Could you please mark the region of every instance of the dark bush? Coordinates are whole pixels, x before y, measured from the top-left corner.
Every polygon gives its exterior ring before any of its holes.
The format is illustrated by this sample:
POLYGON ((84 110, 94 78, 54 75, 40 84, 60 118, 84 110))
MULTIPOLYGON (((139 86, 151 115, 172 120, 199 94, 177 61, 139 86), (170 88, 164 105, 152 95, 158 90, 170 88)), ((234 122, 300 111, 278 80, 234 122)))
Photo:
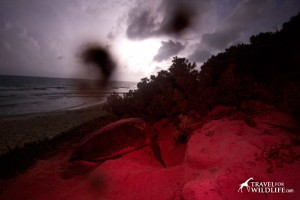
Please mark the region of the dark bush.
POLYGON ((295 115, 300 116, 300 99, 299 88, 300 66, 300 39, 299 35, 300 19, 300 13, 288 22, 284 24, 282 30, 272 33, 261 33, 250 38, 250 44, 240 44, 232 46, 221 53, 208 59, 201 67, 200 72, 195 69, 196 65, 189 62, 187 59, 174 57, 172 64, 168 70, 160 71, 156 76, 152 75, 149 79, 144 77, 137 85, 137 90, 131 91, 123 96, 114 93, 108 99, 106 107, 108 110, 120 116, 135 116, 158 119, 165 117, 172 117, 176 118, 179 114, 185 114, 192 110, 203 114, 217 105, 226 105, 233 106, 242 112, 241 105, 249 100, 258 101, 269 104, 295 115))

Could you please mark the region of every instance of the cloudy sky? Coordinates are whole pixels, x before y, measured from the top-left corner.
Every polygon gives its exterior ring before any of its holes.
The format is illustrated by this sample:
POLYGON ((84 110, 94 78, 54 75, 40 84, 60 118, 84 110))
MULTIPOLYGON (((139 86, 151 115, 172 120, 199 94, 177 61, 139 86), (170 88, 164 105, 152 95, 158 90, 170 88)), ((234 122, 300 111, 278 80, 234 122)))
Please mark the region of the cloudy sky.
POLYGON ((210 56, 223 50, 233 44, 242 43, 247 43, 250 36, 262 32, 279 30, 282 24, 300 11, 300 0, 294 0, 161 0, 53 0, 49 1, 37 0, 0 0, 0 74, 57 77, 93 77, 93 72, 81 62, 79 54, 83 46, 90 44, 100 45, 109 51, 115 60, 117 66, 112 79, 138 81, 142 78, 153 74, 162 69, 168 69, 173 56, 185 57, 201 66, 210 56))

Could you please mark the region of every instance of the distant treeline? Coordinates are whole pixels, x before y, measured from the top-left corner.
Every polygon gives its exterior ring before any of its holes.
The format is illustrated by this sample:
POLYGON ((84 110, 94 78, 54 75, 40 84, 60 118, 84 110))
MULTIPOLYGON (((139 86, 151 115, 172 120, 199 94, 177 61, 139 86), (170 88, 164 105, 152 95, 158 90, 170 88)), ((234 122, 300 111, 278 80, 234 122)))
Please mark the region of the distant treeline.
POLYGON ((275 106, 279 109, 294 115, 300 118, 300 13, 296 16, 291 18, 289 22, 283 24, 281 31, 261 33, 250 38, 250 44, 239 44, 230 47, 223 52, 208 59, 201 67, 200 71, 196 70, 196 65, 191 63, 185 58, 174 57, 172 64, 168 70, 160 71, 157 76, 152 75, 150 78, 143 78, 138 84, 136 90, 132 90, 122 96, 114 92, 107 100, 106 109, 111 112, 119 116, 131 116, 158 119, 166 117, 173 117, 193 111, 203 114, 210 110, 217 105, 226 105, 235 106, 238 110, 249 109, 251 102, 258 101, 275 106))

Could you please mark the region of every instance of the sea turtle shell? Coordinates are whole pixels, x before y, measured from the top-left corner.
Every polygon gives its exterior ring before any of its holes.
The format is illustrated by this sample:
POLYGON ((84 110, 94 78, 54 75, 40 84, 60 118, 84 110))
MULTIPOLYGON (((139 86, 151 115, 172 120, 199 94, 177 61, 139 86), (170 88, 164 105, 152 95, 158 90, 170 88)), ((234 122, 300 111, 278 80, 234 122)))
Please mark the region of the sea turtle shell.
POLYGON ((146 142, 146 135, 145 131, 146 127, 146 123, 142 119, 138 118, 127 118, 112 123, 94 132, 88 136, 83 139, 77 146, 71 155, 70 160, 98 161, 102 161, 120 156, 124 154, 140 148, 144 146, 146 142))

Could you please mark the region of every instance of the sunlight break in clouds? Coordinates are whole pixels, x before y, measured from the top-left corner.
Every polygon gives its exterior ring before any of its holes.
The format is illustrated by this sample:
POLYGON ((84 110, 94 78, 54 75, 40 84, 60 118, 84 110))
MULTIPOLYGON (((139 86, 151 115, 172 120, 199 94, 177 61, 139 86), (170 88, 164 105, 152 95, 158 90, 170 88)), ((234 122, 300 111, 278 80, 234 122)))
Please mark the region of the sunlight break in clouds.
POLYGON ((114 50, 119 60, 119 63, 120 67, 125 66, 123 65, 127 66, 127 71, 130 73, 136 73, 140 71, 140 69, 144 69, 140 72, 145 76, 150 74, 155 68, 155 64, 153 61, 153 57, 157 54, 158 50, 161 45, 161 42, 157 39, 152 38, 150 39, 139 41, 135 41, 129 40, 125 38, 123 38, 119 40, 115 46, 115 50, 114 50))

